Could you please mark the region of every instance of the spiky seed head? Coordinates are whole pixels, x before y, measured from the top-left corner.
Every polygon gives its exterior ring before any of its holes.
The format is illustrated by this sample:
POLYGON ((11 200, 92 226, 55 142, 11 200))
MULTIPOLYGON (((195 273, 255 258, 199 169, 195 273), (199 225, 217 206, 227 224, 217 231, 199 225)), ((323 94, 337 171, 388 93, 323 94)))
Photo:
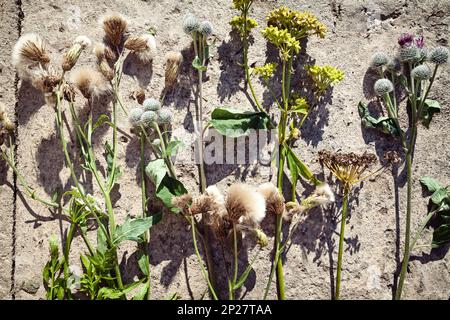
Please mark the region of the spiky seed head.
POLYGON ((139 60, 144 63, 147 63, 153 60, 157 53, 157 46, 155 37, 151 34, 145 34, 138 36, 131 36, 124 42, 124 47, 135 53, 139 60))
POLYGON ((421 80, 428 80, 431 76, 431 71, 429 67, 427 65, 423 64, 414 68, 411 72, 411 76, 416 79, 421 80))
POLYGON ((212 24, 208 21, 204 21, 199 24, 199 32, 206 37, 207 37, 211 36, 213 32, 213 28, 212 24))
POLYGON ((388 64, 389 60, 389 56, 386 54, 382 52, 376 52, 372 57, 371 66, 374 68, 379 68, 384 66, 388 64))
POLYGON ((414 46, 405 46, 407 47, 402 47, 399 52, 399 57, 400 61, 404 63, 409 62, 415 62, 419 60, 421 56, 421 55, 418 48, 414 46))
POLYGON ((146 98, 143 103, 143 107, 145 111, 156 111, 160 110, 161 106, 161 105, 160 101, 154 98, 146 98))
POLYGON ((99 60, 97 65, 99 70, 104 77, 109 81, 110 81, 114 78, 115 74, 114 71, 109 64, 106 59, 99 60))
POLYGON ((129 113, 128 120, 132 127, 138 127, 140 124, 142 114, 143 116, 144 110, 141 108, 134 108, 129 111, 129 113))
POLYGON ((30 80, 32 77, 32 70, 39 66, 46 67, 50 61, 44 42, 40 36, 36 34, 32 33, 28 33, 21 36, 18 40, 14 46, 12 53, 12 63, 18 72, 20 78, 24 80, 30 80))
POLYGON ((428 57, 431 62, 437 65, 441 65, 447 63, 449 59, 449 49, 445 47, 441 46, 440 46, 431 50, 428 57))
POLYGON ((152 111, 144 111, 144 112, 141 117, 141 123, 147 128, 151 127, 155 122, 157 118, 157 116, 156 112, 152 111))
POLYGON ((183 29, 186 34, 193 34, 191 33, 196 32, 199 30, 200 24, 196 17, 191 13, 188 13, 183 19, 183 29))
POLYGON ((163 108, 159 110, 157 114, 157 123, 161 125, 162 124, 169 124, 172 120, 173 115, 171 111, 172 110, 170 110, 166 108, 163 108))
POLYGON ((394 87, 391 81, 387 79, 380 79, 375 82, 374 89, 375 93, 379 96, 383 96, 393 91, 394 89, 394 87))

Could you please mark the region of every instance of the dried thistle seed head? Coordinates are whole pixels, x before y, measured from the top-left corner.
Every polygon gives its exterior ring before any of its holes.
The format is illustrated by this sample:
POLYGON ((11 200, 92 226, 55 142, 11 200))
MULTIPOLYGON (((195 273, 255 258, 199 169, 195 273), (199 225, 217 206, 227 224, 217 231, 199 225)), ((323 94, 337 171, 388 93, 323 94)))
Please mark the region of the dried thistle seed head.
POLYGON ((44 93, 51 93, 57 85, 61 80, 61 77, 51 65, 47 66, 45 69, 40 65, 36 68, 30 73, 31 84, 37 89, 44 93))
POLYGON ((421 56, 421 54, 419 50, 416 46, 405 46, 400 49, 399 54, 399 58, 401 62, 405 63, 412 62, 416 62, 420 60, 421 56))
POLYGON ((94 45, 93 52, 95 56, 96 56, 97 60, 102 60, 105 58, 106 46, 102 43, 98 42, 94 45))
POLYGON ((330 184, 324 183, 318 186, 317 186, 315 190, 312 195, 314 197, 316 205, 323 205, 335 201, 335 196, 329 185, 330 184))
POLYGON ((106 59, 99 60, 97 66, 100 72, 105 78, 105 79, 109 81, 113 80, 115 75, 114 71, 111 67, 106 59))
POLYGON ((211 36, 213 32, 213 28, 212 24, 208 21, 204 21, 199 24, 199 27, 198 31, 203 35, 206 37, 207 37, 211 36))
POLYGON ((166 54, 165 73, 165 85, 166 89, 169 89, 173 87, 177 82, 183 60, 183 56, 180 52, 172 51, 166 54))
POLYGON ((196 215, 200 214, 204 215, 208 215, 208 217, 213 217, 219 215, 220 209, 221 209, 219 205, 215 202, 213 198, 208 195, 204 194, 203 194, 198 197, 194 199, 191 206, 190 207, 190 211, 192 215, 196 215))
POLYGON ((376 81, 374 86, 374 90, 377 96, 383 96, 393 91, 394 89, 394 87, 391 81, 387 79, 380 79, 376 81))
POLYGON ((159 139, 155 139, 152 141, 152 145, 156 147, 160 147, 161 145, 161 140, 159 139))
POLYGON ((54 106, 56 103, 56 94, 53 92, 47 92, 45 93, 44 94, 44 98, 46 105, 50 106, 54 106))
POLYGON ((388 64, 389 60, 389 56, 386 54, 382 52, 377 52, 372 56, 371 67, 376 68, 380 68, 388 64))
POLYGON ((423 80, 427 80, 431 77, 431 73, 432 73, 430 69, 427 65, 423 64, 416 67, 411 71, 411 75, 414 79, 423 80))
POLYGON ((119 47, 122 42, 123 36, 127 29, 128 22, 121 14, 117 13, 113 13, 104 17, 100 21, 102 25, 107 38, 115 47, 119 47))
POLYGON ((12 134, 15 130, 16 126, 15 126, 14 122, 11 121, 9 117, 5 117, 3 121, 3 128, 10 134, 12 134))
POLYGON ((144 34, 146 35, 134 36, 130 36, 125 42, 124 47, 135 53, 137 57, 141 62, 146 63, 151 62, 157 53, 157 47, 156 40, 154 36, 150 34, 144 34))
POLYGON ((75 40, 70 49, 65 53, 63 57, 62 68, 64 71, 68 71, 72 69, 78 60, 81 53, 84 49, 91 45, 91 42, 89 38, 85 36, 78 36, 75 40))
POLYGON ((158 111, 161 109, 161 105, 160 101, 154 98, 147 98, 143 103, 143 107, 145 111, 158 111))
POLYGON ((270 215, 270 214, 275 215, 282 215, 285 210, 284 198, 279 192, 276 186, 271 183, 264 183, 257 188, 257 191, 262 194, 265 200, 266 204, 266 213, 270 215))
POLYGON ((6 116, 7 118, 6 110, 6 106, 2 103, 0 101, 0 121, 2 121, 6 116))
POLYGON ((173 197, 172 199, 172 203, 176 208, 180 209, 181 213, 184 215, 190 215, 189 208, 192 203, 193 199, 192 200, 192 195, 188 194, 182 194, 184 195, 173 197))
POLYGON ((139 127, 141 123, 141 116, 143 115, 144 111, 142 108, 134 108, 129 111, 129 113, 128 120, 132 127, 139 127))
POLYGON ((157 116, 156 112, 152 111, 144 111, 142 115, 140 121, 145 128, 150 128, 155 122, 157 118, 157 116))
POLYGON ((12 63, 18 72, 21 78, 26 80, 30 78, 30 69, 34 68, 40 65, 44 67, 51 61, 48 54, 44 43, 42 39, 39 35, 32 33, 28 33, 21 36, 18 40, 13 49, 12 54, 12 63))
POLYGON ((74 102, 75 100, 75 95, 76 95, 74 86, 73 85, 69 83, 65 83, 62 88, 64 99, 69 102, 74 102))
POLYGON ((132 92, 131 93, 129 97, 135 100, 141 105, 144 103, 145 99, 145 91, 143 89, 139 89, 132 92))
POLYGON ((440 46, 431 50, 431 51, 429 55, 429 61, 437 65, 441 65, 446 63, 448 62, 450 53, 449 54, 449 49, 445 47, 440 46))
POLYGON ((385 152, 383 157, 385 161, 391 165, 395 165, 401 162, 401 158, 400 154, 396 151, 389 151, 385 152))
POLYGON ((362 155, 358 155, 354 153, 333 153, 322 149, 319 153, 319 161, 328 168, 344 185, 349 186, 358 182, 364 172, 378 160, 375 155, 366 152, 362 155))
POLYGON ((191 34, 198 31, 200 26, 200 24, 196 17, 191 13, 189 13, 185 15, 183 19, 183 29, 186 34, 191 34))
POLYGON ((166 124, 170 124, 172 120, 173 115, 171 111, 167 108, 161 108, 157 113, 157 122, 159 125, 166 124))
POLYGON ((223 195, 216 185, 211 185, 213 186, 209 186, 205 191, 205 193, 209 196, 219 205, 224 206, 225 204, 225 200, 223 195))
POLYGON ((72 73, 71 82, 75 85, 85 98, 90 99, 90 98, 99 97, 109 94, 111 91, 110 85, 108 83, 101 73, 92 69, 88 67, 83 67, 76 70, 72 73))
POLYGON ((231 186, 228 190, 227 198, 225 204, 228 218, 235 224, 242 224, 248 226, 256 226, 265 218, 266 209, 264 196, 248 185, 240 183, 231 186))

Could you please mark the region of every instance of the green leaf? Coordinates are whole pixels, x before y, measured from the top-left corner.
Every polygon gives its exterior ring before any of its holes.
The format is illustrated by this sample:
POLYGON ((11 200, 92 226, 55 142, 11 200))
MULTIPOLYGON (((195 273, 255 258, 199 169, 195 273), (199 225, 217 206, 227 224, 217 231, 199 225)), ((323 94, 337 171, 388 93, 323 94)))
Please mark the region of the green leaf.
POLYGON ((292 155, 293 154, 292 152, 288 152, 286 148, 284 147, 283 146, 282 157, 284 153, 285 157, 286 156, 288 167, 291 175, 292 183, 292 189, 295 190, 296 190, 298 179, 299 172, 297 163, 292 155))
POLYGON ((446 188, 443 188, 439 189, 435 192, 433 194, 431 198, 431 200, 434 204, 439 205, 443 202, 443 200, 447 198, 449 196, 448 191, 446 188))
POLYGON ((105 254, 107 250, 107 241, 106 236, 104 232, 100 227, 97 231, 97 249, 101 254, 105 254))
POLYGON ((421 118, 422 124, 428 129, 431 122, 434 114, 439 112, 441 111, 441 107, 438 101, 429 99, 424 100, 423 108, 421 118))
POLYGON ((217 108, 212 112, 210 124, 223 135, 234 138, 247 135, 249 134, 250 130, 264 130, 273 129, 270 119, 265 112, 244 112, 228 108, 217 108))
POLYGON ((144 284, 139 291, 132 299, 133 300, 145 300, 145 298, 149 289, 149 284, 148 282, 144 284))
POLYGON ((141 271, 145 276, 149 276, 149 267, 147 263, 147 259, 148 259, 147 255, 146 255, 141 252, 141 255, 139 259, 138 260, 138 264, 141 271))
POLYGON ((139 242, 141 241, 140 236, 145 232, 152 226, 154 221, 152 217, 131 219, 128 215, 123 224, 117 227, 115 231, 114 240, 114 244, 118 244, 126 240, 134 241, 139 242))
POLYGON ((196 56, 192 63, 192 66, 196 69, 200 71, 206 71, 207 69, 207 67, 203 65, 202 64, 199 57, 197 56, 196 56))
POLYGON ((101 299, 113 299, 111 300, 120 299, 123 295, 123 294, 121 290, 113 288, 102 287, 99 291, 98 294, 98 298, 101 299))
POLYGON ((384 117, 374 118, 370 113, 367 106, 363 102, 359 102, 358 109, 362 124, 366 128, 375 129, 386 134, 397 136, 399 135, 399 131, 396 126, 394 120, 388 117, 384 117))
POLYGON ((428 191, 433 193, 438 190, 443 188, 435 179, 428 177, 422 177, 420 180, 420 181, 428 190, 428 191))
POLYGON ((166 147, 166 151, 164 155, 162 156, 167 157, 165 156, 170 157, 175 156, 177 151, 182 145, 183 147, 183 142, 180 140, 171 140, 166 147))
POLYGON ((101 114, 103 115, 100 115, 96 122, 93 126, 93 131, 102 125, 110 120, 108 116, 105 114, 101 114))
POLYGON ((163 159, 158 159, 150 162, 147 166, 145 171, 150 180, 155 184, 156 192, 156 196, 163 202, 165 206, 173 212, 178 214, 179 209, 175 207, 172 203, 172 199, 176 196, 180 196, 187 193, 187 191, 183 184, 180 181, 169 176, 167 168, 163 159))
POLYGON ((435 229, 435 230, 433 234, 432 246, 433 248, 437 248, 450 242, 450 224, 444 224, 435 229))
POLYGON ((286 150, 286 154, 288 161, 288 165, 292 166, 296 165, 298 174, 308 181, 309 181, 315 184, 316 186, 322 183, 321 181, 317 179, 308 167, 298 158, 290 147, 285 145, 286 150))

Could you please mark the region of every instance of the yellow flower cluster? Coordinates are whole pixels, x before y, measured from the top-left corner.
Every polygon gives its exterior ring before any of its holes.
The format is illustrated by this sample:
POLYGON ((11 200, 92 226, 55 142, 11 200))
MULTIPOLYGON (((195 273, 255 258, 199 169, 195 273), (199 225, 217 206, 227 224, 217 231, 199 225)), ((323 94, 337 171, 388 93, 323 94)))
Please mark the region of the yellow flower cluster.
POLYGON ((307 12, 301 12, 292 10, 284 6, 276 9, 270 13, 267 19, 268 21, 268 26, 273 26, 277 27, 281 29, 287 29, 291 34, 294 37, 298 40, 312 34, 318 35, 320 38, 324 38, 326 34, 327 30, 326 26, 322 22, 318 21, 314 14, 307 12))
POLYGON ((319 66, 316 65, 312 66, 304 66, 308 74, 312 79, 317 89, 319 94, 321 94, 327 90, 331 84, 336 84, 344 79, 344 72, 338 69, 328 65, 324 66, 319 66))
POLYGON ((275 63, 268 63, 263 66, 259 67, 255 67, 254 70, 255 75, 257 75, 261 77, 265 80, 267 81, 268 80, 272 77, 277 66, 277 64, 275 63))
POLYGON ((233 8, 243 11, 250 6, 250 4, 255 0, 233 0, 233 8))
POLYGON ((290 111, 292 112, 304 114, 307 114, 309 107, 308 103, 306 99, 298 95, 294 95, 291 103, 291 107, 290 111))
POLYGON ((233 29, 237 30, 241 36, 245 36, 248 33, 254 28, 258 26, 258 24, 255 19, 250 18, 246 18, 247 22, 246 23, 246 27, 245 29, 244 18, 241 16, 235 16, 231 19, 230 24, 233 29))
POLYGON ((262 32, 263 36, 271 43, 277 47, 280 51, 282 61, 288 61, 294 53, 298 54, 301 48, 300 46, 300 42, 294 37, 291 34, 287 29, 280 29, 275 26, 267 26, 262 32))

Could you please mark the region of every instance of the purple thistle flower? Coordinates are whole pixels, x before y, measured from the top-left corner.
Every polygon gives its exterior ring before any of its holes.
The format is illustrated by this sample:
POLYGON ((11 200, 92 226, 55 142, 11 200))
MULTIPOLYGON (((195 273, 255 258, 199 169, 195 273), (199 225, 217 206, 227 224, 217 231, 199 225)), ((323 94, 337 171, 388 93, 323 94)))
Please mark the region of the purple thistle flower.
POLYGON ((415 43, 417 47, 421 49, 423 48, 425 44, 424 38, 423 36, 419 36, 415 38, 415 43))
POLYGON ((398 40, 398 44, 402 47, 409 46, 413 43, 414 39, 414 35, 405 33, 401 35, 398 40))

